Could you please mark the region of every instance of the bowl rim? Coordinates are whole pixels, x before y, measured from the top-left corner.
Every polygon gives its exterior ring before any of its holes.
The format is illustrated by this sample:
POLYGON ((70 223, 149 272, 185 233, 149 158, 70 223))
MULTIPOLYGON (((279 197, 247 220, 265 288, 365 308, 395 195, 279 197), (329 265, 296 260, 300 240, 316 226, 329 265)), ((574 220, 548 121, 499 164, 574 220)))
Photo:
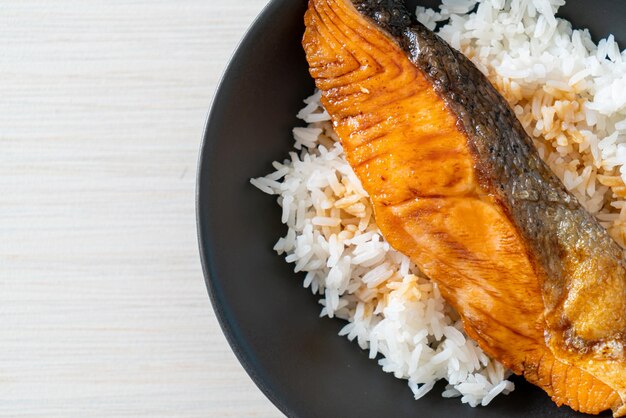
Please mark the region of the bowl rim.
POLYGON ((208 238, 202 231, 202 222, 200 197, 202 186, 202 173, 210 168, 210 163, 204 159, 212 150, 214 144, 210 132, 215 119, 216 108, 221 95, 227 94, 227 86, 229 75, 237 67, 240 54, 253 44, 255 38, 259 36, 266 21, 270 20, 285 0, 269 0, 246 29, 230 56, 220 76, 206 115, 200 148, 198 153, 196 177, 195 199, 196 233, 201 264, 205 283, 209 298, 222 332, 235 356, 253 382, 272 403, 284 414, 288 416, 297 416, 294 410, 288 406, 286 400, 275 391, 271 386, 257 371, 252 362, 240 347, 240 342, 237 337, 217 294, 214 281, 216 276, 208 256, 209 246, 208 238))
MULTIPOLYGON (((218 104, 222 96, 229 94, 231 76, 236 70, 245 50, 253 46, 254 40, 262 34, 265 24, 272 19, 282 5, 292 0, 268 0, 246 29, 229 56, 227 62, 220 75, 208 108, 206 115, 196 163, 195 196, 196 236, 204 280, 210 302, 223 334, 236 358, 253 382, 278 410, 289 417, 295 417, 300 415, 289 405, 288 399, 277 390, 259 371, 250 357, 241 347, 241 342, 216 290, 217 275, 212 264, 210 248, 214 247, 209 239, 210 234, 203 233, 203 224, 201 206, 201 191, 204 187, 202 178, 204 172, 210 169, 211 163, 207 157, 212 151, 215 144, 215 138, 211 133, 212 127, 215 123, 218 104)), ((593 37, 595 43, 599 38, 593 37)))

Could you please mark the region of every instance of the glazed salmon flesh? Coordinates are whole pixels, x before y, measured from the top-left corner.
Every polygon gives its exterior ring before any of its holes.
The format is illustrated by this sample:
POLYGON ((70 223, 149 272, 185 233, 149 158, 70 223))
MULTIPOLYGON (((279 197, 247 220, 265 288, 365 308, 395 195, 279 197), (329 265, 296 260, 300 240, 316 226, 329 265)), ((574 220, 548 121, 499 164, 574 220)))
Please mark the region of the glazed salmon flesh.
POLYGON ((565 404, 578 411, 595 414, 611 408, 615 417, 626 416, 626 373, 624 344, 626 340, 626 268, 622 249, 566 189, 544 163, 508 104, 470 61, 412 18, 401 0, 310 0, 305 19, 306 28, 303 44, 312 74, 350 163, 373 202, 377 224, 390 245, 412 259, 439 286, 444 297, 462 317, 466 332, 485 352, 548 393, 558 405, 565 404))

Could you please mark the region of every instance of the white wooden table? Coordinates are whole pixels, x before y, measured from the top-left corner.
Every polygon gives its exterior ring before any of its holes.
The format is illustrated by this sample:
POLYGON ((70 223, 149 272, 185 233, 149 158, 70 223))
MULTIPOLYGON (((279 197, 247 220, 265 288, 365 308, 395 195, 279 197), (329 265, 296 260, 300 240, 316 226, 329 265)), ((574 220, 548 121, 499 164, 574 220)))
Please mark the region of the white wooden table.
POLYGON ((196 245, 194 203, 196 161, 206 112, 222 70, 245 29, 268 0, 5 0, 0 3, 0 415, 48 417, 158 417, 274 417, 282 415, 252 383, 232 354, 213 315, 204 284, 196 245))

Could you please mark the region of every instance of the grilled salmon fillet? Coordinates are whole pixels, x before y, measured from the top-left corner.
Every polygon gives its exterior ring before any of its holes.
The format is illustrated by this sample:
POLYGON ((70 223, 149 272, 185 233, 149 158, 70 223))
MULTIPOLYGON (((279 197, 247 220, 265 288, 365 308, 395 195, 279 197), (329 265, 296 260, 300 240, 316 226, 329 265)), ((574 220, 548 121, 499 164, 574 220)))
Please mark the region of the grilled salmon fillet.
POLYGON ((606 230, 576 201, 544 163, 505 100, 470 61, 412 18, 401 0, 310 0, 305 19, 306 29, 303 42, 311 74, 322 93, 322 101, 332 120, 349 162, 372 200, 377 224, 392 247, 409 256, 440 288, 443 295, 463 319, 465 330, 486 353, 547 392, 558 405, 565 404, 578 411, 595 414, 610 408, 616 417, 626 415, 626 376, 624 344, 626 340, 626 272, 622 249, 609 236, 606 230))

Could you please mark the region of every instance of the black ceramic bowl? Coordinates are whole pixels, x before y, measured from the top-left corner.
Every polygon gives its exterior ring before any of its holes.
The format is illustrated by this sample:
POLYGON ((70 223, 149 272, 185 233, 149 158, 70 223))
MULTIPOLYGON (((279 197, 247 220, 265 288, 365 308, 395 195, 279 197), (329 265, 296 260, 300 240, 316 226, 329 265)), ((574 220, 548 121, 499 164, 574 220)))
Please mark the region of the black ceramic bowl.
MULTIPOLYGON (((317 298, 301 287, 302 277, 272 251, 273 244, 286 230, 280 223, 280 211, 274 199, 251 187, 248 179, 270 173, 272 160, 283 160, 292 145, 291 128, 301 124, 294 116, 313 89, 300 43, 303 30, 303 16, 306 6, 306 0, 273 0, 258 18, 240 45, 224 75, 208 119, 200 161, 197 190, 197 211, 200 251, 209 294, 225 334, 238 358, 257 385, 278 408, 291 417, 564 417, 580 416, 567 407, 557 408, 543 391, 517 378, 515 391, 508 396, 499 396, 489 407, 470 408, 456 399, 443 399, 437 387, 426 397, 415 402, 406 383, 387 374, 356 345, 336 335, 343 324, 340 320, 320 319, 317 298)), ((619 40, 626 40, 626 3, 622 0, 569 0, 561 14, 579 26, 589 27, 596 38, 613 32, 619 40)), ((438 1, 419 1, 421 5, 434 6, 438 1)))

